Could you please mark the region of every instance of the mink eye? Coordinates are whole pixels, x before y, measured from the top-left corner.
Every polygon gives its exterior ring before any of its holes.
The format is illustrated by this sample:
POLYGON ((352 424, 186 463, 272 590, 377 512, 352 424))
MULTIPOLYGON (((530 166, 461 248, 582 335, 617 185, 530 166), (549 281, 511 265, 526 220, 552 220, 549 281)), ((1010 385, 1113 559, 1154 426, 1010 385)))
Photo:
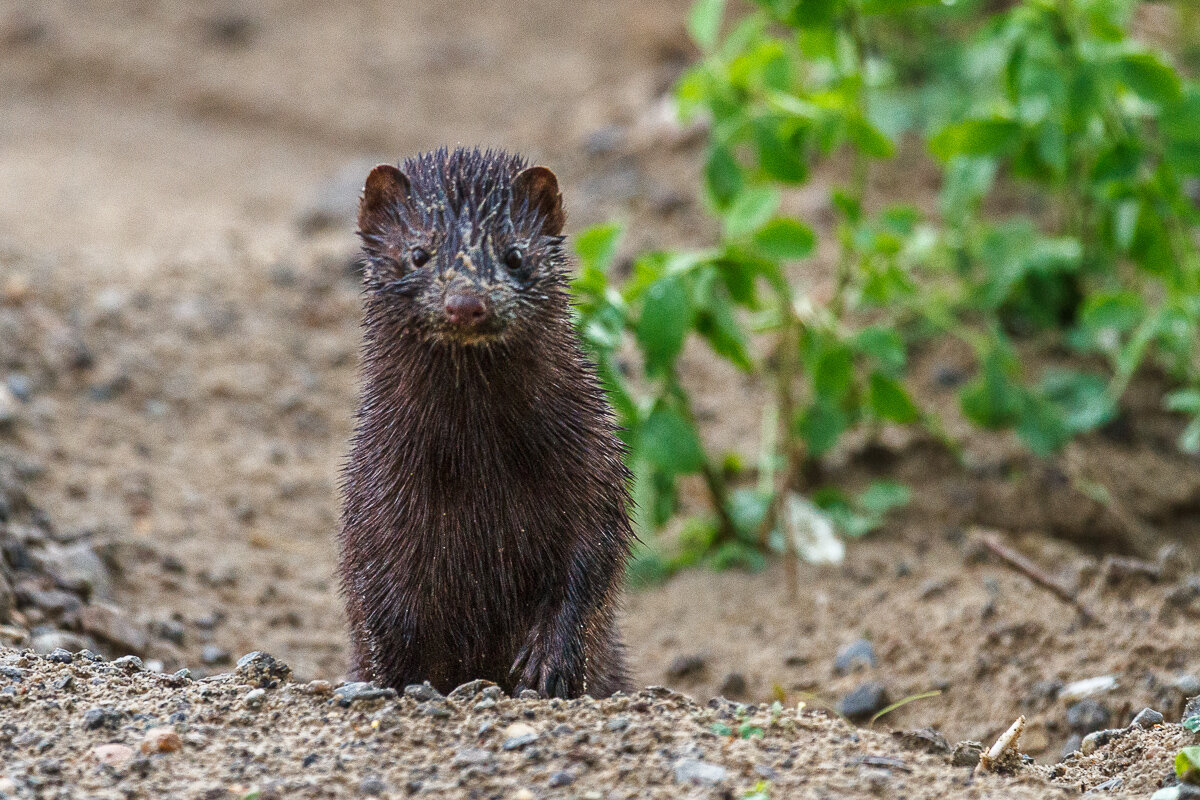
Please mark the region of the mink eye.
POLYGON ((518 277, 524 274, 526 265, 524 255, 519 247, 513 246, 508 249, 504 255, 504 261, 505 265, 510 272, 518 277))
POLYGON ((410 258, 413 266, 418 268, 423 266, 430 260, 430 254, 424 248, 416 247, 411 252, 410 258))

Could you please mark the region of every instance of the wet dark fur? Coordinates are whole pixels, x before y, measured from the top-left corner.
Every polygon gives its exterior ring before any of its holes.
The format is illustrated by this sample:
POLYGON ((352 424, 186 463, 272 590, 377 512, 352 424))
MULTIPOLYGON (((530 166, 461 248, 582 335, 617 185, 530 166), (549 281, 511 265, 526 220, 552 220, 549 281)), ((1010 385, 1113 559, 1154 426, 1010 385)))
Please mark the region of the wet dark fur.
POLYGON ((408 160, 399 167, 412 184, 409 194, 359 218, 367 261, 361 406, 345 473, 340 575, 352 637, 352 671, 357 678, 397 687, 426 680, 445 692, 470 679, 487 678, 510 690, 527 686, 550 696, 608 695, 627 686, 624 650, 614 621, 631 534, 628 518, 627 474, 609 406, 571 324, 560 210, 546 206, 544 194, 531 197, 512 190, 513 178, 526 166, 519 157, 499 152, 440 151, 408 160), (447 287, 464 286, 486 297, 494 317, 481 338, 463 339, 447 329, 442 308, 447 287), (527 271, 517 278, 506 268, 502 254, 514 244, 524 249, 527 271), (413 268, 409 254, 419 245, 432 255, 425 268, 413 268))

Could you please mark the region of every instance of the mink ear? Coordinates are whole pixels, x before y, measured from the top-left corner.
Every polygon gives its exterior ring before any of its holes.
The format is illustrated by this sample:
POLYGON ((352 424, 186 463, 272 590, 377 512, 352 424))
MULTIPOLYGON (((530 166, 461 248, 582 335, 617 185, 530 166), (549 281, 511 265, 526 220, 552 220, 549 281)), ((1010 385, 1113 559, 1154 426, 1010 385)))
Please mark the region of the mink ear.
POLYGON ((534 166, 521 171, 513 181, 512 190, 514 205, 519 207, 523 201, 527 201, 530 209, 535 211, 543 221, 542 233, 552 236, 558 235, 562 231, 565 221, 565 214, 556 176, 550 169, 542 166, 534 166))
POLYGON ((407 202, 411 186, 408 177, 395 166, 388 164, 380 164, 372 169, 367 177, 359 207, 358 218, 359 230, 365 233, 379 230, 382 225, 391 215, 390 209, 407 202))

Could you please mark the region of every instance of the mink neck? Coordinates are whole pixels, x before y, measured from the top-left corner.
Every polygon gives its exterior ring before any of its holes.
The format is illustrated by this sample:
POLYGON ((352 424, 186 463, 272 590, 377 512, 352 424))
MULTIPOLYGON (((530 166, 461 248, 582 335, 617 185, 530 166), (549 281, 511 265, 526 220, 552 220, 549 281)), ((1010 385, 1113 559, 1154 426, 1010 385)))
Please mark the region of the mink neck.
POLYGON ((465 344, 431 337, 402 323, 367 313, 363 368, 364 390, 362 416, 386 419, 390 425, 405 424, 410 432, 423 430, 448 431, 469 424, 470 435, 477 436, 486 424, 516 424, 529 417, 542 417, 555 406, 556 396, 570 391, 571 378, 579 368, 570 320, 539 321, 536 336, 516 333, 485 343, 465 344))

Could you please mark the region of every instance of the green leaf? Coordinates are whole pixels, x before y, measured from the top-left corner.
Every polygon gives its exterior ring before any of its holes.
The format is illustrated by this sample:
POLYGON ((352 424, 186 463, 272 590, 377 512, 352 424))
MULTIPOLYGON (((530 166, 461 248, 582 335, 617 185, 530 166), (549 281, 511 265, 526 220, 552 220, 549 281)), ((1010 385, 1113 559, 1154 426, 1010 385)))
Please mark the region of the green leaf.
POLYGON ((798 0, 793 3, 789 12, 781 14, 781 21, 790 26, 803 30, 831 25, 842 10, 843 0, 798 0))
POLYGON ((965 387, 960 394, 960 401, 964 414, 975 424, 986 429, 1000 429, 1011 427, 1021 419, 1024 402, 1023 392, 1011 379, 1009 361, 1000 351, 993 351, 985 357, 981 375, 965 387))
POLYGON ((862 154, 875 158, 883 159, 890 158, 894 153, 894 145, 887 137, 867 120, 860 116, 853 116, 846 120, 846 133, 848 140, 858 148, 862 154))
POLYGON ((1185 783, 1200 784, 1200 745, 1193 745, 1182 749, 1177 755, 1175 761, 1176 776, 1185 783))
POLYGON ((1056 452, 1070 440, 1071 432, 1062 413, 1054 404, 1044 401, 1033 400, 1024 405, 1021 418, 1017 426, 1017 434, 1034 453, 1040 456, 1046 456, 1056 452))
POLYGON ((893 378, 874 371, 869 378, 869 400, 872 411, 880 418, 902 424, 911 424, 919 419, 919 412, 905 388, 893 378))
POLYGON ((753 240, 755 245, 765 256, 783 261, 788 260, 798 260, 808 257, 815 247, 816 235, 810 227, 796 220, 785 217, 778 217, 769 221, 758 231, 753 240))
POLYGON ((671 367, 681 351, 687 332, 692 328, 694 316, 687 288, 680 276, 670 276, 656 281, 648 287, 643 297, 641 313, 636 326, 636 338, 646 358, 646 371, 653 375, 660 374, 671 367))
POLYGON ((724 215, 725 233, 732 238, 737 238, 751 234, 761 228, 771 219, 780 203, 779 191, 770 187, 751 187, 741 192, 732 203, 724 215))
POLYGON ((816 402, 803 412, 797 424, 798 433, 805 441, 812 457, 817 458, 824 454, 834 446, 847 427, 849 422, 847 415, 840 407, 823 398, 819 398, 816 402))
POLYGON ((688 16, 688 29, 691 36, 704 51, 712 50, 717 41, 724 12, 725 0, 696 0, 691 9, 688 16))
POLYGON ((696 330, 705 338, 716 353, 732 363, 744 372, 752 372, 753 363, 750 357, 744 332, 736 319, 731 302, 721 293, 714 293, 708 299, 706 306, 701 309, 697 317, 696 330))
POLYGON ((1200 389, 1182 389, 1168 394, 1164 399, 1164 405, 1171 411, 1179 413, 1186 413, 1200 416, 1200 389))
POLYGON ((808 178, 808 165, 804 157, 804 146, 799 129, 784 133, 789 128, 796 128, 795 118, 787 119, 774 115, 757 118, 754 122, 753 131, 761 168, 770 178, 791 184, 801 184, 808 178))
POLYGON ((856 335, 854 344, 857 349, 875 359, 879 366, 879 371, 892 377, 898 377, 907 364, 907 354, 903 338, 894 330, 878 327, 865 327, 856 335))
POLYGON ((717 208, 727 208, 742 190, 743 180, 740 166, 729 149, 722 145, 716 144, 710 150, 705 167, 706 186, 717 208))
POLYGON ((616 253, 623 231, 622 226, 614 221, 606 224, 594 225, 575 236, 575 250, 579 256, 582 269, 607 272, 616 253))
POLYGON ((738 726, 738 735, 740 739, 763 738, 765 734, 764 730, 760 727, 756 726, 749 722, 745 722, 738 726))
POLYGON ((848 348, 838 344, 833 344, 822 349, 812 370, 812 379, 814 388, 819 398, 833 402, 840 401, 848 394, 853 376, 853 352, 848 348))
POLYGON ((740 569, 750 572, 759 572, 767 566, 766 556, 753 546, 739 541, 730 541, 722 545, 708 558, 707 562, 712 569, 719 571, 734 569, 740 569))
POLYGON ((932 153, 943 160, 947 160, 955 156, 999 156, 1012 152, 1020 142, 1021 126, 1017 121, 1000 118, 969 119, 946 127, 931 139, 929 146, 932 153))
POLYGON ((771 497, 770 493, 747 488, 733 490, 730 497, 728 511, 738 532, 744 536, 751 536, 756 534, 766 516, 771 504, 771 497))
POLYGON ((870 484, 858 498, 858 505, 871 514, 881 517, 894 510, 906 506, 911 502, 912 494, 911 490, 903 484, 892 481, 880 480, 870 484))
POLYGON ((945 0, 862 0, 862 13, 869 15, 895 13, 908 10, 915 7, 937 5, 945 0))
POLYGON ((1073 434, 1094 430, 1110 422, 1116 417, 1117 409, 1109 393, 1107 381, 1100 376, 1067 370, 1049 370, 1040 385, 1041 395, 1060 410, 1066 430, 1073 434))
POLYGON ((1122 57, 1117 64, 1122 81, 1137 95, 1148 102, 1164 105, 1175 102, 1181 94, 1182 81, 1173 68, 1159 59, 1154 53, 1146 52, 1129 54, 1122 57))
POLYGON ((696 430, 681 414, 666 406, 658 406, 640 427, 636 444, 638 457, 643 458, 653 466, 669 474, 686 474, 699 471, 705 462, 705 456, 696 430))

